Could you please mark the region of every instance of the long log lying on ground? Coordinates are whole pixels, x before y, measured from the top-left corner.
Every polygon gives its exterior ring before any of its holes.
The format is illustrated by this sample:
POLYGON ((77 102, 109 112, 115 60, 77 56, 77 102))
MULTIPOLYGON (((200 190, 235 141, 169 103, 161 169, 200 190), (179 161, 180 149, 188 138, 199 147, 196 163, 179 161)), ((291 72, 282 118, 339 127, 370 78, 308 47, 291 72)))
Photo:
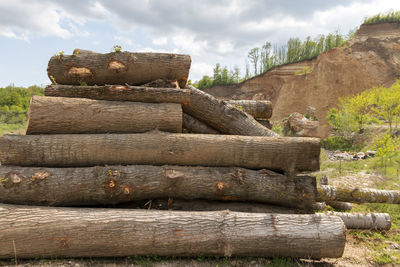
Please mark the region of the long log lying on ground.
POLYGON ((96 100, 76 98, 34 96, 31 99, 28 115, 28 124, 26 134, 55 134, 78 133, 139 133, 157 129, 169 132, 182 132, 182 110, 181 105, 173 103, 149 103, 127 102, 96 100))
MULTIPOLYGON (((212 211, 229 210, 237 212, 262 213, 295 214, 313 214, 312 210, 296 209, 262 203, 240 202, 224 202, 218 201, 196 200, 168 199, 156 199, 130 203, 126 203, 109 207, 116 208, 125 208, 165 210, 192 211, 212 211)), ((327 214, 341 217, 347 229, 364 229, 389 230, 391 226, 391 220, 389 215, 385 213, 370 213, 366 214, 358 213, 328 212, 327 214)), ((323 206, 321 210, 324 210, 323 206)))
POLYGON ((391 226, 391 219, 389 214, 385 213, 369 213, 365 214, 361 213, 354 213, 332 212, 326 213, 330 215, 338 216, 342 219, 345 224, 347 229, 359 229, 382 230, 390 230, 391 226))
POLYGON ((272 104, 270 101, 264 100, 228 100, 224 101, 235 107, 247 113, 256 119, 269 119, 272 115, 272 104))
POLYGON ((214 255, 219 256, 229 256, 233 255, 244 256, 318 258, 336 258, 342 256, 345 244, 345 227, 340 217, 322 214, 301 214, 295 215, 279 214, 245 213, 225 211, 209 212, 151 211, 117 209, 60 208, 48 207, 16 206, 1 204, 0 209, 0 258, 13 258, 16 253, 19 258, 50 257, 60 256, 75 257, 106 257, 139 255, 184 256, 214 255))
POLYGON ((96 53, 90 51, 75 49, 73 55, 56 55, 51 58, 48 64, 47 72, 49 77, 53 83, 75 85, 79 85, 83 83, 90 85, 120 84, 141 85, 159 79, 177 80, 182 89, 186 84, 188 77, 191 63, 191 59, 189 55, 162 53, 143 53, 121 52, 114 52, 106 54, 96 53))
POLYGON ((354 203, 379 203, 400 204, 400 190, 380 190, 368 188, 357 188, 337 187, 326 185, 321 185, 318 189, 319 199, 325 200, 336 201, 340 201, 354 203))
POLYGON ((187 129, 188 131, 192 133, 207 134, 219 134, 219 132, 203 122, 198 120, 195 118, 183 112, 182 116, 182 120, 183 128, 187 129))
POLYGON ((204 122, 220 132, 225 134, 229 134, 253 136, 268 136, 277 137, 278 134, 263 126, 252 117, 246 113, 228 104, 222 100, 220 100, 202 91, 197 89, 190 85, 186 86, 191 90, 191 97, 189 102, 182 105, 184 112, 204 122))
POLYGON ((336 210, 345 211, 350 211, 352 208, 352 204, 347 202, 337 201, 326 201, 326 205, 327 204, 336 210))
POLYGON ((61 85, 54 85, 54 84, 46 87, 44 92, 45 96, 67 97, 80 98, 87 98, 101 100, 126 101, 157 103, 177 103, 181 104, 190 102, 190 95, 191 91, 188 89, 164 88, 156 88, 136 86, 120 85, 89 86, 61 85))
POLYGON ((82 206, 104 204, 113 204, 146 199, 165 198, 222 200, 250 201, 261 202, 305 209, 310 207, 314 203, 317 194, 315 177, 304 175, 289 177, 267 170, 256 171, 242 168, 212 167, 165 166, 135 165, 133 166, 116 166, 85 168, 52 168, 12 167, 0 166, 0 176, 2 180, 0 187, 0 202, 12 204, 23 204, 69 206, 82 206))
POLYGON ((74 166, 119 165, 137 164, 160 165, 168 164, 173 165, 214 166, 233 166, 254 169, 266 169, 291 172, 296 171, 314 171, 319 169, 320 142, 318 138, 258 137, 222 135, 188 134, 175 134, 154 131, 150 133, 138 134, 90 134, 28 135, 24 136, 12 135, 6 135, 0 138, 0 161, 2 165, 33 166, 64 167, 74 166))
POLYGON ((237 212, 260 213, 268 213, 291 214, 313 214, 314 212, 309 209, 299 209, 272 205, 270 204, 251 202, 223 201, 201 200, 192 200, 174 199, 170 198, 168 199, 156 199, 130 202, 116 205, 108 205, 105 207, 116 208, 144 209, 151 210, 153 209, 158 210, 193 211, 215 211, 228 210, 237 212))

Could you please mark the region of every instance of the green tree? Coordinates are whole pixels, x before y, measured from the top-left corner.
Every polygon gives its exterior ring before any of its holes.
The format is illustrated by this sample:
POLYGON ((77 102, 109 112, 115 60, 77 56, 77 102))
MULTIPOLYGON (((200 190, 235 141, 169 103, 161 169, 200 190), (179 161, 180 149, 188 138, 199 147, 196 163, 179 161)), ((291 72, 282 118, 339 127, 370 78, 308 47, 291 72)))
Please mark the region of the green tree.
POLYGON ((254 75, 257 75, 258 73, 258 65, 260 57, 260 49, 256 47, 256 48, 251 49, 248 53, 248 57, 253 65, 254 71, 254 75))
POLYGON ((397 123, 399 119, 400 115, 400 82, 398 79, 392 86, 388 88, 380 87, 375 88, 372 92, 374 99, 374 104, 373 110, 377 115, 379 117, 385 120, 389 125, 390 131, 392 131, 393 122, 395 124, 395 128, 397 128, 397 123))
POLYGON ((388 160, 391 160, 392 158, 395 154, 400 148, 400 138, 398 137, 392 137, 392 136, 389 131, 380 137, 376 137, 374 140, 373 146, 377 152, 377 157, 381 158, 381 163, 384 168, 384 172, 386 175, 386 172, 388 160))

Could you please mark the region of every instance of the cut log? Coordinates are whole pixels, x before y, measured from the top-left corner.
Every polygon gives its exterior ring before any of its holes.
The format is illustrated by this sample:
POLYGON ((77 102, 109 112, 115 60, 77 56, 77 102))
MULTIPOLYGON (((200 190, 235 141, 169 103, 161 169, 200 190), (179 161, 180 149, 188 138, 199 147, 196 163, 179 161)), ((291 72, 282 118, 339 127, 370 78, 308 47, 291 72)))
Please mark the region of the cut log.
POLYGON ((117 209, 63 208, 18 206, 1 204, 0 210, 0 258, 7 259, 12 258, 17 254, 19 258, 52 257, 62 256, 73 257, 109 257, 138 255, 189 256, 209 255, 220 256, 247 256, 313 258, 334 258, 342 256, 345 244, 345 227, 340 217, 322 214, 301 214, 295 215, 279 214, 245 213, 225 211, 209 212, 152 211, 117 209))
POLYGON ((271 120, 263 120, 257 119, 256 121, 265 127, 269 129, 272 129, 273 126, 271 122, 269 121, 271 120))
POLYGON ((308 209, 298 209, 267 204, 263 203, 247 202, 240 202, 234 201, 230 202, 224 201, 196 200, 192 200, 174 199, 170 198, 168 199, 158 199, 139 201, 132 202, 109 206, 106 207, 119 208, 144 209, 151 210, 151 209, 160 210, 193 211, 214 211, 229 210, 237 212, 262 213, 296 214, 313 214, 314 212, 308 209))
POLYGON ((191 89, 191 97, 188 103, 182 105, 184 112, 203 122, 224 134, 228 134, 252 136, 266 136, 277 137, 279 135, 258 123, 255 119, 246 113, 228 104, 222 100, 220 100, 202 91, 197 89, 190 85, 185 88, 191 89))
POLYGON ((175 134, 159 132, 139 134, 90 134, 28 135, 24 136, 12 135, 6 135, 0 138, 0 161, 2 165, 33 166, 64 167, 107 165, 130 165, 139 164, 160 165, 169 164, 173 165, 216 166, 234 166, 255 169, 267 169, 291 172, 295 170, 302 171, 314 171, 319 169, 319 162, 320 146, 319 139, 314 138, 260 137, 221 135, 187 134, 175 134))
POLYGON ((78 98, 32 96, 28 116, 28 124, 26 134, 55 134, 78 133, 140 133, 156 129, 169 132, 182 132, 182 110, 181 105, 173 103, 148 103, 126 102, 95 100, 78 98))
POLYGON ((379 203, 400 204, 400 190, 380 190, 368 188, 351 188, 337 187, 326 185, 321 185, 318 189, 319 199, 333 201, 340 201, 354 203, 379 203))
POLYGON ((184 112, 182 118, 183 128, 186 129, 191 133, 208 134, 219 134, 219 132, 205 123, 201 121, 200 121, 193 117, 185 113, 184 112))
POLYGON ((0 166, 0 177, 4 177, 0 186, 0 202, 14 204, 48 205, 57 206, 81 206, 122 203, 137 200, 161 198, 167 198, 250 201, 268 203, 285 206, 305 209, 310 207, 314 203, 317 194, 316 187, 316 177, 304 175, 289 177, 267 170, 256 171, 240 168, 171 166, 159 166, 137 165, 135 166, 116 166, 85 168, 47 168, 13 167, 0 166))
POLYGON ((389 214, 385 213, 369 213, 365 214, 361 213, 354 213, 332 212, 326 213, 330 215, 338 216, 342 219, 347 229, 358 229, 381 230, 386 230, 384 231, 390 230, 391 226, 391 219, 389 214))
POLYGON ((182 104, 190 102, 190 95, 191 91, 187 89, 165 88, 156 88, 121 85, 90 86, 59 85, 54 85, 54 84, 46 87, 44 92, 45 96, 67 97, 80 98, 87 98, 101 100, 126 101, 156 103, 177 103, 182 104))
POLYGON ((114 52, 106 54, 96 53, 89 51, 75 49, 73 55, 56 55, 51 58, 48 64, 47 72, 49 77, 53 83, 58 84, 80 85, 81 84, 93 85, 120 84, 141 85, 158 79, 177 80, 182 89, 186 84, 188 77, 191 63, 191 59, 189 55, 185 55, 164 53, 142 53, 120 52, 114 52))
POLYGON ((272 114, 272 104, 270 101, 264 100, 226 100, 226 102, 235 107, 247 113, 256 119, 267 119, 271 118, 272 114))
POLYGON ((324 210, 328 207, 327 206, 325 202, 317 202, 313 204, 312 207, 313 210, 324 210))
POLYGON ((330 206, 336 210, 343 211, 350 211, 352 208, 352 204, 347 202, 335 201, 327 201, 326 203, 330 206))

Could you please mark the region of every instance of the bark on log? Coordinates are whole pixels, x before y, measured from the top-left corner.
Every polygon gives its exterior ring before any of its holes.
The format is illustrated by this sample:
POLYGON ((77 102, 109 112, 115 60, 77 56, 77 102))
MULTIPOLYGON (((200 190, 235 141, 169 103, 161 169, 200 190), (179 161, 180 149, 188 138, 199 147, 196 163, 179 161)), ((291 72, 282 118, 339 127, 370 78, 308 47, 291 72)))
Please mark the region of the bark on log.
POLYGON ((350 211, 352 208, 352 204, 347 202, 337 201, 326 201, 326 205, 327 204, 336 210, 343 211, 350 211))
POLYGON ((326 185, 321 185, 318 189, 319 199, 333 201, 340 201, 354 203, 379 203, 400 204, 400 190, 380 190, 368 188, 351 188, 337 187, 326 185))
POLYGON ((174 199, 170 198, 168 199, 156 199, 132 202, 109 206, 111 208, 125 208, 144 209, 151 210, 151 209, 160 210, 193 211, 214 211, 229 210, 237 212, 260 213, 268 213, 291 214, 313 214, 314 212, 309 209, 298 209, 267 204, 263 203, 247 202, 239 202, 235 201, 231 202, 223 201, 197 200, 192 200, 174 199))
POLYGON ((342 219, 347 229, 358 229, 381 230, 386 230, 384 231, 390 230, 391 226, 391 219, 389 214, 385 213, 369 213, 365 214, 361 213, 354 213, 328 212, 327 214, 331 215, 338 216, 342 219))
POLYGON ((182 120, 183 128, 187 129, 188 131, 192 133, 207 134, 219 134, 219 132, 205 123, 201 121, 200 121, 193 117, 183 112, 182 116, 182 120))
POLYGON ((269 129, 272 129, 273 126, 271 122, 269 121, 271 120, 263 120, 257 119, 256 121, 265 127, 269 129))
POLYGON ((126 101, 156 103, 177 103, 182 104, 190 102, 190 95, 191 91, 187 89, 165 88, 157 88, 121 85, 90 86, 59 85, 50 85, 46 87, 44 92, 45 96, 67 97, 82 98, 87 98, 101 100, 126 101))
POLYGON ((191 90, 191 97, 189 102, 182 105, 184 112, 207 124, 220 132, 224 134, 228 134, 252 136, 265 136, 278 137, 279 135, 258 123, 255 119, 246 113, 228 104, 222 100, 220 100, 202 91, 197 89, 190 85, 186 86, 191 90))
POLYGON ((160 132, 150 132, 142 134, 99 134, 31 135, 22 136, 14 135, 6 135, 0 138, 0 161, 2 165, 33 166, 64 167, 70 166, 75 167, 80 166, 145 164, 154 165, 165 165, 224 166, 241 167, 253 169, 266 169, 291 172, 296 171, 314 171, 319 169, 319 162, 320 146, 319 139, 313 138, 296 138, 280 137, 276 138, 223 135, 183 134, 175 134, 160 132))
POLYGON ((270 101, 264 100, 226 100, 226 102, 234 107, 243 111, 250 115, 256 119, 267 119, 271 118, 272 114, 272 104, 270 101))
POLYGON ((103 204, 113 204, 147 199, 168 198, 248 201, 268 203, 284 206, 306 209, 311 207, 315 200, 317 194, 315 177, 304 175, 289 177, 267 170, 261 170, 257 171, 240 168, 210 167, 164 166, 136 165, 132 166, 116 166, 85 168, 47 168, 13 167, 0 166, 0 175, 2 183, 0 187, 0 202, 14 204, 48 205, 57 206, 83 206, 103 204))
POLYGON ((184 256, 214 255, 219 256, 260 256, 265 257, 334 258, 342 256, 345 244, 345 227, 340 217, 321 214, 310 215, 306 214, 294 215, 278 214, 244 213, 226 211, 208 212, 150 211, 134 210, 67 208, 16 206, 1 204, 0 209, 0 240, 0 258, 14 258, 14 247, 19 258, 50 257, 60 256, 75 257, 107 257, 141 255, 184 256))
POLYGON ((317 202, 313 204, 312 207, 313 210, 324 210, 328 207, 327 206, 325 202, 317 202))
POLYGON ((31 99, 28 115, 28 123, 26 134, 48 134, 89 133, 141 133, 156 129, 169 132, 182 132, 182 110, 181 105, 173 103, 149 103, 127 102, 109 101, 74 98, 34 96, 31 99))
POLYGON ((49 77, 53 83, 75 85, 79 85, 83 83, 90 85, 120 84, 141 85, 158 79, 177 80, 182 89, 186 84, 188 77, 191 63, 191 59, 189 55, 158 53, 143 53, 121 52, 114 52, 106 54, 96 53, 89 51, 75 49, 73 55, 56 55, 51 58, 48 64, 47 72, 49 77))

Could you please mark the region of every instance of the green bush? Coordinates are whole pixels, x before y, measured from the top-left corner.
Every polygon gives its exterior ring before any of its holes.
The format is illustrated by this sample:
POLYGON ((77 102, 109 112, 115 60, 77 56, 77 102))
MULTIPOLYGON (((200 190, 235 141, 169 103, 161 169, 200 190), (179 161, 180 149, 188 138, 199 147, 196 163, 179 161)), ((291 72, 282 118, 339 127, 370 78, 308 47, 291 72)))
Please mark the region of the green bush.
POLYGON ((321 147, 328 150, 352 151, 360 151, 362 148, 362 146, 357 146, 354 141, 354 139, 350 137, 336 136, 331 136, 327 138, 322 140, 321 141, 321 147))

